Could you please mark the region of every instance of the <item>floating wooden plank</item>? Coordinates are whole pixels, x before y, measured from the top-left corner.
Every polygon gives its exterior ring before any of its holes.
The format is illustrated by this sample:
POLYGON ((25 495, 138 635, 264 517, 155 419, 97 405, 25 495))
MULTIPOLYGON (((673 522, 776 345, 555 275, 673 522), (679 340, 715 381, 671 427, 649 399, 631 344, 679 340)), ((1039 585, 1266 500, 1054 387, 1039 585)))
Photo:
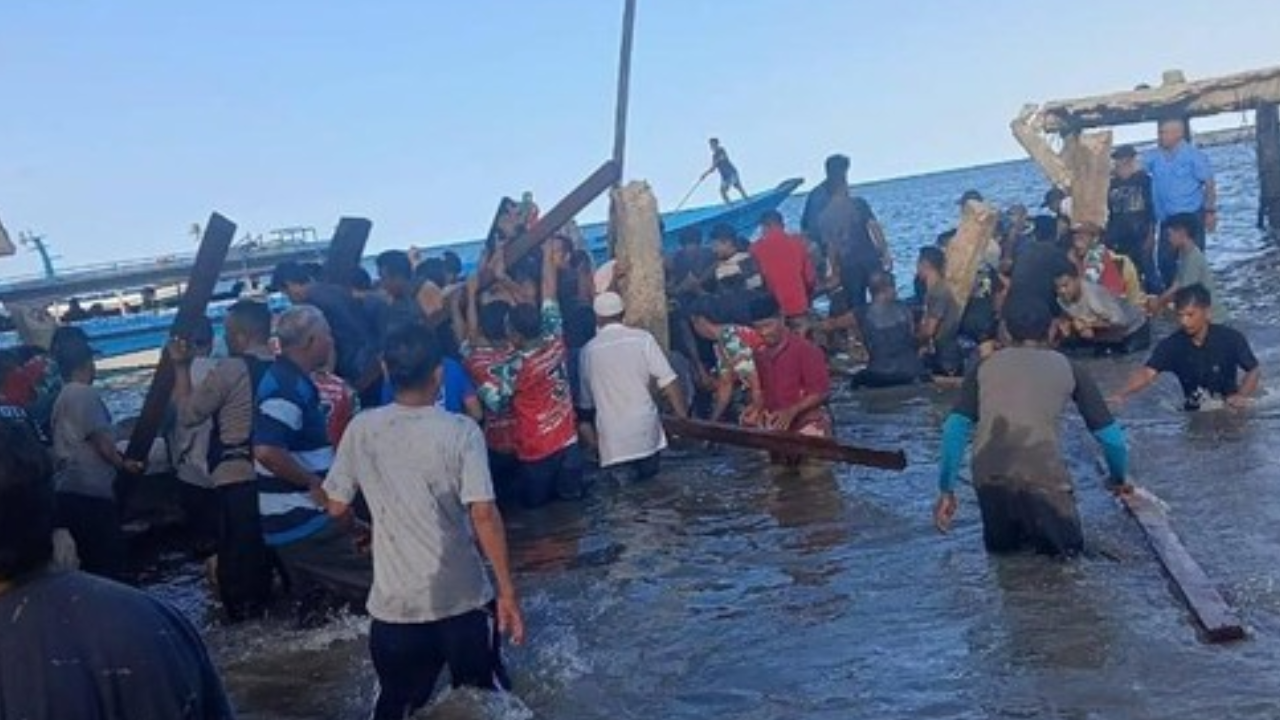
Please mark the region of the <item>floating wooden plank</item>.
POLYGON ((772 453, 802 456, 806 458, 831 461, 889 470, 904 470, 907 464, 905 453, 901 451, 883 451, 844 445, 833 439, 788 432, 766 430, 693 419, 685 419, 665 414, 661 419, 667 432, 681 437, 768 451, 772 453))
POLYGON ((351 285, 353 275, 356 269, 361 265, 366 245, 371 232, 371 221, 367 219, 343 217, 339 222, 330 244, 323 274, 324 281, 345 287, 351 285))
POLYGON ((962 313, 973 289, 977 274, 982 265, 984 254, 995 235, 998 213, 994 207, 984 202, 969 201, 961 209, 961 220, 956 234, 946 246, 946 282, 962 313))
POLYGON ((1122 497, 1125 507, 1142 529, 1178 592, 1185 601, 1198 623, 1202 627, 1209 642, 1218 643, 1243 639, 1246 634, 1241 621, 1234 609, 1229 606, 1203 570, 1190 555, 1170 526, 1166 514, 1147 496, 1139 492, 1122 497))
POLYGON ((1091 128, 1157 121, 1171 117, 1190 117, 1251 110, 1268 103, 1280 103, 1280 66, 1192 82, 1168 82, 1158 87, 1070 100, 1048 102, 1041 107, 1044 131, 1066 134, 1091 128))
MULTIPOLYGON (((224 262, 236 231, 236 224, 214 212, 206 224, 199 249, 180 305, 171 330, 171 335, 182 336, 189 334, 195 322, 206 315, 206 308, 221 274, 224 262)), ((129 459, 142 461, 147 458, 169 407, 174 383, 174 369, 166 350, 162 353, 140 413, 132 432, 125 454, 129 459)))

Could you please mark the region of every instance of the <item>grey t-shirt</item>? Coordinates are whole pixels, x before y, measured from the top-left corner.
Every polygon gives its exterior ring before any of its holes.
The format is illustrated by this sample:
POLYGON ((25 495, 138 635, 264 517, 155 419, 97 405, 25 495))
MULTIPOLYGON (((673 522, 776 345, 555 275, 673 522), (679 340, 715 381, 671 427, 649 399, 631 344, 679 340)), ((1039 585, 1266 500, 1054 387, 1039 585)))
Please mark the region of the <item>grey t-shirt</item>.
POLYGON ((925 318, 939 321, 933 341, 937 362, 948 370, 957 370, 961 368, 963 361, 958 338, 961 316, 961 309, 946 283, 940 281, 928 289, 924 301, 924 314, 925 318))
POLYGON ((1210 292, 1212 304, 1211 312, 1214 322, 1225 322, 1227 317, 1216 292, 1213 276, 1203 252, 1194 244, 1180 251, 1175 281, 1175 285, 1179 288, 1185 288, 1197 284, 1201 285, 1210 292))
POLYGON ((94 434, 102 432, 114 438, 114 430, 109 412, 96 388, 79 382, 67 382, 55 402, 52 414, 53 450, 55 462, 55 486, 58 492, 108 499, 114 498, 113 486, 116 475, 116 469, 99 455, 91 439, 94 434))
POLYGON ((324 485, 325 492, 338 501, 350 503, 359 489, 364 495, 372 515, 374 580, 367 607, 373 618, 389 623, 424 623, 452 617, 480 608, 492 598, 492 592, 470 528, 468 504, 493 501, 494 495, 482 431, 472 420, 434 407, 411 407, 395 404, 360 414, 349 425, 324 485))

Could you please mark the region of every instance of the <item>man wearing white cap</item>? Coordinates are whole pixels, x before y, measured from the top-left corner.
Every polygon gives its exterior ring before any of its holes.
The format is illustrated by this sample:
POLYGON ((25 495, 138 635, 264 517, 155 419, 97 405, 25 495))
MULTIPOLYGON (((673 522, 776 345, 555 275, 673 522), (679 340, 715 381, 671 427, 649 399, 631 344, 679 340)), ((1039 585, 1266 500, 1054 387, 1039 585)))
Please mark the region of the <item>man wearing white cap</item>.
POLYGON ((596 296, 593 304, 598 330, 597 335, 583 348, 581 360, 582 406, 593 410, 598 436, 601 468, 619 481, 644 480, 659 472, 659 455, 667 444, 651 388, 656 384, 677 416, 686 417, 686 410, 675 372, 654 337, 648 331, 623 325, 625 305, 618 293, 606 292, 596 296))

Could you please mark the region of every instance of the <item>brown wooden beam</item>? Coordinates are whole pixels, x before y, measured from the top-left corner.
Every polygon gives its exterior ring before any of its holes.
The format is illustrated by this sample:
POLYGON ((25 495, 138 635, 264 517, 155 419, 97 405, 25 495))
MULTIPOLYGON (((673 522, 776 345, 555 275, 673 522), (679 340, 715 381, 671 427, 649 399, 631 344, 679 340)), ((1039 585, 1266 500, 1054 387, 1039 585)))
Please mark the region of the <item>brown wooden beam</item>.
POLYGON ((1062 134, 1077 132, 1090 128, 1152 122, 1171 117, 1186 118, 1255 109, 1263 104, 1280 102, 1280 66, 1265 69, 1185 83, 1171 83, 1153 88, 1076 99, 1049 102, 1040 107, 1044 131, 1062 134))
POLYGON ((845 445, 832 438, 814 437, 791 432, 766 430, 693 419, 684 419, 665 414, 661 419, 667 432, 681 437, 768 451, 774 453, 800 456, 807 458, 839 462, 889 470, 903 470, 907 465, 905 452, 874 450, 845 445))
POLYGON ((365 248, 371 232, 371 221, 363 218, 344 217, 340 219, 329 247, 327 259, 323 269, 323 277, 326 282, 345 287, 350 286, 354 272, 362 263, 365 248))

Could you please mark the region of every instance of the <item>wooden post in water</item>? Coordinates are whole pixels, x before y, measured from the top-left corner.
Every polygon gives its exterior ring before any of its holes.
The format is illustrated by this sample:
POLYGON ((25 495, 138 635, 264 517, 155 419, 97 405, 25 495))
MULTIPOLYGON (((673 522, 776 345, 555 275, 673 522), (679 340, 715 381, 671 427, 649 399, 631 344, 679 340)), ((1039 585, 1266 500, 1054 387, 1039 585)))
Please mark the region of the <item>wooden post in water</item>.
POLYGON ((1071 179, 1069 194, 1071 198, 1071 215, 1073 222, 1090 222, 1106 228, 1108 213, 1108 196, 1111 174, 1111 163, 1110 156, 1113 134, 1109 131, 1084 134, 1073 134, 1066 137, 1062 157, 1071 179))
POLYGON ((962 312, 970 296, 985 253, 994 236, 999 215, 994 207, 986 203, 969 200, 961 210, 961 220, 956 234, 946 247, 946 283, 962 312))
POLYGON ((616 234, 615 258, 621 267, 625 268, 625 280, 622 285, 622 295, 626 304, 626 319, 628 325, 645 329, 652 333, 664 350, 669 350, 667 303, 661 232, 657 201, 648 184, 641 181, 636 181, 611 191, 611 224, 616 234))
POLYGON ((1274 233, 1280 234, 1280 106, 1275 103, 1265 103, 1258 106, 1255 117, 1256 145, 1260 192, 1259 230, 1265 225, 1274 233))
MULTIPOLYGON (((189 333, 194 323, 205 315, 208 302, 220 277, 225 259, 235 234, 236 224, 214 212, 206 224, 201 242, 184 295, 171 330, 172 336, 183 336, 189 333)), ((169 407, 175 378, 174 369, 166 348, 162 353, 142 408, 131 435, 125 454, 128 459, 146 461, 169 407)))

